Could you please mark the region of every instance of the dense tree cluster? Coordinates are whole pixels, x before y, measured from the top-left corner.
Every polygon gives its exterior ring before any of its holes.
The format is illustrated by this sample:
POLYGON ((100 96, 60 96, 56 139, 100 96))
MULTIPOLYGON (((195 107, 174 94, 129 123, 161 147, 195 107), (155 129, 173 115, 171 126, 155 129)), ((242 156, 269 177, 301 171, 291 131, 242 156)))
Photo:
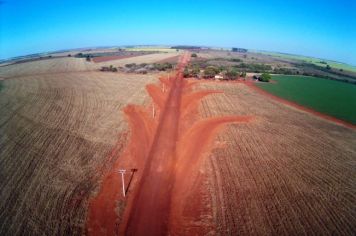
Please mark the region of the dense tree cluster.
POLYGON ((232 51, 235 52, 245 53, 249 50, 242 48, 232 48, 232 51))

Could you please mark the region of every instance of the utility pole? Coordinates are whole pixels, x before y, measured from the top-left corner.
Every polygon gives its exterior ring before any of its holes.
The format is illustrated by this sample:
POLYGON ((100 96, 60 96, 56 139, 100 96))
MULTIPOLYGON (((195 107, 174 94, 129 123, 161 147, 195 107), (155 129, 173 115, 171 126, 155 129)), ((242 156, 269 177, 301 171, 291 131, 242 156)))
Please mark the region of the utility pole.
POLYGON ((121 169, 118 171, 121 175, 122 181, 122 187, 123 195, 125 198, 125 188, 124 179, 124 175, 126 171, 127 170, 121 169))
POLYGON ((155 106, 153 102, 152 109, 152 113, 154 119, 155 117, 155 106))

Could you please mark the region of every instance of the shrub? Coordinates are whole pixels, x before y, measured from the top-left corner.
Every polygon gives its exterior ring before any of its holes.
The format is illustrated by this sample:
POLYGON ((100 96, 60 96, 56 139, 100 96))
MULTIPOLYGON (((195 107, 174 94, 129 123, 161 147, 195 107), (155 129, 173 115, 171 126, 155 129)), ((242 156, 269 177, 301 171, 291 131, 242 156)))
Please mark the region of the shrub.
POLYGON ((190 77, 190 75, 189 71, 187 67, 186 66, 183 72, 183 77, 186 78, 190 77))
POLYGON ((197 78, 198 77, 200 73, 200 69, 199 67, 195 65, 196 66, 191 67, 193 68, 185 67, 185 68, 183 72, 183 74, 184 78, 193 77, 197 78))
POLYGON ((174 66, 170 63, 162 63, 164 64, 160 63, 155 63, 154 65, 154 69, 161 71, 165 71, 169 69, 172 69, 173 67, 174 66))
POLYGON ((242 60, 238 58, 233 58, 228 61, 235 62, 242 62, 242 60))
POLYGON ((108 66, 110 67, 105 66, 101 67, 100 71, 104 71, 107 72, 105 71, 110 72, 116 72, 119 70, 117 68, 113 67, 113 65, 108 66))
POLYGON ((213 66, 209 66, 205 68, 204 73, 204 77, 207 78, 211 78, 213 77, 221 71, 217 68, 213 66))
POLYGON ((273 68, 269 65, 263 64, 257 64, 253 63, 249 64, 243 63, 239 63, 241 64, 235 66, 238 68, 245 68, 249 71, 251 71, 257 73, 268 71, 271 71, 272 69, 273 68))
POLYGON ((194 77, 198 77, 198 76, 200 73, 200 68, 196 66, 194 67, 193 68, 191 72, 191 76, 194 77))
POLYGON ((196 52, 195 54, 194 52, 192 55, 191 53, 191 57, 192 57, 196 58, 197 56, 196 52))
POLYGON ((264 82, 269 82, 271 79, 271 75, 267 73, 263 73, 258 79, 259 81, 264 82))
POLYGON ((136 63, 131 63, 129 64, 125 64, 125 67, 129 68, 133 68, 136 67, 136 63))
POLYGON ((79 58, 83 57, 83 53, 78 53, 74 56, 76 57, 80 57, 79 58))
POLYGON ((237 79, 238 74, 239 74, 237 70, 233 68, 229 70, 225 73, 225 75, 227 78, 228 79, 233 80, 237 79))

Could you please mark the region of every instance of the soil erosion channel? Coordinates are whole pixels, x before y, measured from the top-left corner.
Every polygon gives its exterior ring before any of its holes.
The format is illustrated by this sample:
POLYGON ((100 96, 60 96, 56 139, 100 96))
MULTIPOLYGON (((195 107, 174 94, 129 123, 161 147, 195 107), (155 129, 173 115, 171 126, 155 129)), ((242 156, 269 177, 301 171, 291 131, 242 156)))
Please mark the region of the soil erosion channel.
POLYGON ((183 208, 187 200, 187 192, 193 187, 190 180, 198 172, 200 160, 205 152, 210 151, 213 138, 223 124, 231 123, 246 122, 250 121, 252 117, 248 116, 234 116, 210 118, 194 122, 197 117, 196 113, 199 102, 202 98, 218 91, 203 91, 193 92, 192 88, 195 83, 183 79, 182 72, 189 60, 190 54, 186 53, 180 58, 175 75, 168 78, 161 78, 161 86, 153 85, 148 85, 147 90, 153 100, 155 110, 152 117, 151 111, 142 107, 129 105, 124 111, 129 121, 131 132, 131 141, 123 156, 117 159, 112 169, 104 178, 99 194, 89 202, 89 215, 87 225, 89 234, 95 235, 99 234, 114 235, 156 235, 181 234, 180 229, 184 224, 183 208), (126 197, 127 204, 121 220, 116 215, 115 208, 120 197, 120 181, 116 169, 125 165, 130 166, 135 165, 138 170, 139 181, 134 187, 133 192, 126 197))

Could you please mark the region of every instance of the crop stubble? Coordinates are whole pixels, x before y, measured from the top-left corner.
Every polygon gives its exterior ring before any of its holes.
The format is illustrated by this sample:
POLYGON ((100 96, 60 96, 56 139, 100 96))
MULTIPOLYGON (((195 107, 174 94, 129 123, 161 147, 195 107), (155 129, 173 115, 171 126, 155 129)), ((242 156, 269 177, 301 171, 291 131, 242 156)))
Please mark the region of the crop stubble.
POLYGON ((216 148, 207 160, 203 169, 208 172, 213 215, 218 233, 222 235, 267 235, 326 234, 349 235, 355 233, 356 223, 356 202, 355 179, 356 135, 355 131, 335 124, 269 99, 260 94, 243 84, 232 84, 210 83, 201 85, 205 88, 223 90, 224 94, 216 94, 204 99, 201 108, 201 114, 205 117, 220 114, 250 114, 257 117, 255 122, 242 126, 230 125, 225 132, 220 134, 215 142, 220 143, 220 147, 216 148))
POLYGON ((85 230, 84 225, 86 220, 88 199, 96 190, 100 183, 101 174, 111 167, 112 163, 125 145, 127 125, 124 121, 120 112, 121 108, 128 103, 145 104, 147 97, 143 91, 145 83, 151 82, 155 80, 153 76, 146 76, 111 74, 95 72, 76 73, 45 75, 34 75, 5 80, 3 89, 0 94, 0 209, 0 235, 81 235, 85 230), (115 156, 109 159, 110 153, 115 156), (116 150, 112 150, 115 145, 116 150))
MULTIPOLYGON (((204 117, 239 115, 254 115, 256 120, 243 126, 231 124, 215 140, 215 149, 210 155, 208 151, 202 165, 197 166, 199 173, 192 176, 190 190, 187 194, 183 212, 184 216, 183 225, 187 230, 179 233, 201 233, 226 235, 269 234, 318 234, 323 233, 352 234, 356 227, 355 177, 356 135, 354 131, 269 99, 242 84, 200 83, 203 89, 224 91, 204 98, 199 112, 204 117)), ((143 85, 154 80, 135 76, 78 72, 50 74, 46 71, 41 75, 28 75, 39 71, 27 73, 27 68, 4 75, 18 76, 16 78, 3 81, 5 87, 0 94, 0 199, 0 234, 20 235, 25 233, 34 234, 69 234, 78 235, 84 232, 89 195, 96 192, 102 174, 110 168, 126 144, 125 131, 127 127, 119 111, 128 103, 144 104, 147 98, 143 85)))

